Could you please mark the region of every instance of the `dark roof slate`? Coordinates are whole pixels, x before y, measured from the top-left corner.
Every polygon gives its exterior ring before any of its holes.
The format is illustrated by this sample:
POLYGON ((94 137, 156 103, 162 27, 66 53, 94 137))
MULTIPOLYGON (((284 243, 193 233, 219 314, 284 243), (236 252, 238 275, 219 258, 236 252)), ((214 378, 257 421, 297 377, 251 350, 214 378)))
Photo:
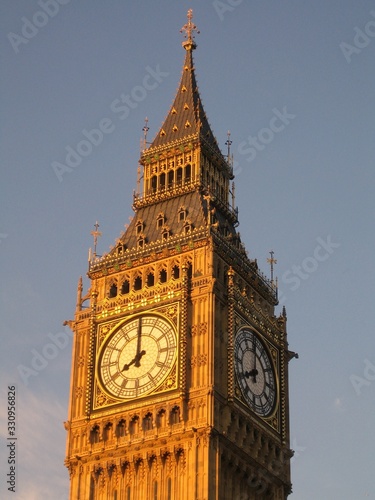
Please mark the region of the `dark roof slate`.
POLYGON ((168 228, 171 236, 175 236, 179 234, 183 234, 185 221, 179 221, 179 211, 182 206, 186 211, 186 220, 196 229, 207 226, 206 218, 207 216, 205 208, 206 204, 203 202, 201 193, 197 191, 193 191, 173 198, 140 208, 135 214, 124 234, 120 239, 120 243, 124 245, 129 249, 136 248, 138 238, 136 226, 140 220, 143 224, 143 233, 146 239, 146 244, 158 241, 162 242, 162 228, 157 227, 157 219, 159 214, 163 214, 165 219, 165 224, 168 228))
POLYGON ((181 78, 175 99, 167 115, 161 128, 151 144, 151 148, 164 146, 175 141, 186 139, 192 136, 198 137, 205 140, 214 150, 217 154, 222 154, 212 131, 204 110, 200 97, 195 75, 192 52, 192 48, 187 49, 181 78))

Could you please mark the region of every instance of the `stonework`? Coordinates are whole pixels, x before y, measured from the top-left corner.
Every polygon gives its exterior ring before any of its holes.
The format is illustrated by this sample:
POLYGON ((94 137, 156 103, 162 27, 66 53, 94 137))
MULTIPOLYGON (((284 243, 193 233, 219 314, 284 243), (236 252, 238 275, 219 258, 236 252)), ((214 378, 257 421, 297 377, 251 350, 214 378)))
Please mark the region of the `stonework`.
POLYGON ((288 386, 288 350, 285 309, 276 317, 277 289, 259 270, 256 261, 249 259, 237 231, 238 211, 234 205, 233 171, 229 154, 224 158, 215 140, 205 114, 196 84, 192 54, 195 48, 194 27, 189 10, 184 47, 186 55, 176 98, 163 125, 152 143, 141 154, 140 163, 143 170, 143 186, 134 195, 134 217, 114 248, 100 258, 94 251, 89 264, 90 290, 82 297, 82 280, 78 284, 75 319, 69 323, 74 333, 69 414, 65 427, 67 431, 66 465, 70 475, 70 499, 105 500, 218 500, 285 499, 291 491, 288 386))

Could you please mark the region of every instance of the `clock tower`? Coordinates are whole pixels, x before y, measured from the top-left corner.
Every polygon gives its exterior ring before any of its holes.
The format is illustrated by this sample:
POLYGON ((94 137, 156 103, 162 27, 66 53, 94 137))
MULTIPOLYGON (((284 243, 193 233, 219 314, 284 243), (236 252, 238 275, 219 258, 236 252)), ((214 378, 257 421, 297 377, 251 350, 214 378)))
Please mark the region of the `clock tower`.
POLYGON ((197 88, 193 59, 195 26, 189 10, 183 45, 185 55, 181 78, 174 101, 163 124, 151 144, 145 142, 140 158, 139 186, 133 201, 134 217, 124 233, 108 253, 99 257, 94 249, 89 262, 90 289, 83 295, 81 279, 78 286, 75 319, 68 322, 74 333, 69 413, 65 426, 67 431, 66 466, 70 472, 70 500, 218 500, 285 499, 291 491, 290 470, 288 379, 288 362, 292 354, 288 349, 285 310, 276 316, 277 292, 275 283, 260 272, 256 260, 249 259, 238 232, 238 211, 235 206, 233 175, 228 138, 228 155, 223 155, 212 132, 197 88))

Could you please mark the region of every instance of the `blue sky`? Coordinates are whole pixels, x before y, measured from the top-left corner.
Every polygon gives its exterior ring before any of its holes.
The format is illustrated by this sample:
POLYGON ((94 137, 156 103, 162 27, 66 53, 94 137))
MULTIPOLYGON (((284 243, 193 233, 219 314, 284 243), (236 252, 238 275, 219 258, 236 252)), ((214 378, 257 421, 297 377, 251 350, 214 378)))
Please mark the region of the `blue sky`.
MULTIPOLYGON (((237 0, 209 1, 67 1, 43 11, 43 0, 4 0, 1 5, 1 190, 0 249, 1 262, 1 435, 5 438, 5 397, 8 384, 17 384, 18 482, 17 500, 67 499, 68 475, 64 467, 65 433, 62 423, 67 417, 71 351, 71 338, 62 321, 73 318, 78 277, 87 272, 87 255, 93 239, 90 234, 96 219, 100 224, 99 254, 108 250, 129 221, 144 119, 149 117, 150 139, 156 134, 175 96, 184 57, 179 30, 185 22, 187 9, 192 7, 198 29, 195 65, 202 100, 213 130, 224 152, 229 128, 236 168, 236 203, 239 207, 240 233, 250 255, 267 275, 269 251, 274 250, 282 305, 287 309, 290 348, 301 356, 290 363, 291 443, 296 452, 292 466, 293 500, 318 500, 375 498, 373 474, 375 391, 374 309, 375 187, 374 95, 375 2, 364 0, 317 0, 313 2, 237 0), (91 130, 103 127, 102 137, 71 166, 58 176, 52 165, 65 164, 69 148, 75 149, 91 130), (127 112, 117 112, 115 101, 132 93, 139 98, 127 112), (147 74, 154 74, 154 89, 139 91, 147 74)), ((6 452, 3 440, 0 471, 6 470, 6 452)), ((2 483, 0 496, 8 499, 2 483)))

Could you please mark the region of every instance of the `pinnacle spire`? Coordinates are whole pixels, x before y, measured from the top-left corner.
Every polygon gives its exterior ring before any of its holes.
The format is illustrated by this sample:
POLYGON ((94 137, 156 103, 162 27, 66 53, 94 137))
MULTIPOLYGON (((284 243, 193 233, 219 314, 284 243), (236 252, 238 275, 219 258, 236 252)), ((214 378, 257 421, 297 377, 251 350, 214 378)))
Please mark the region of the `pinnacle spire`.
POLYGON ((194 38, 194 32, 199 33, 196 26, 192 21, 193 15, 192 9, 189 9, 187 16, 188 22, 181 28, 180 32, 184 32, 185 40, 181 43, 186 51, 181 78, 174 101, 158 133, 153 140, 151 144, 151 149, 157 147, 163 147, 168 144, 177 143, 195 138, 203 139, 218 155, 222 155, 220 149, 213 134, 201 101, 195 75, 195 71, 192 51, 197 47, 194 38))

